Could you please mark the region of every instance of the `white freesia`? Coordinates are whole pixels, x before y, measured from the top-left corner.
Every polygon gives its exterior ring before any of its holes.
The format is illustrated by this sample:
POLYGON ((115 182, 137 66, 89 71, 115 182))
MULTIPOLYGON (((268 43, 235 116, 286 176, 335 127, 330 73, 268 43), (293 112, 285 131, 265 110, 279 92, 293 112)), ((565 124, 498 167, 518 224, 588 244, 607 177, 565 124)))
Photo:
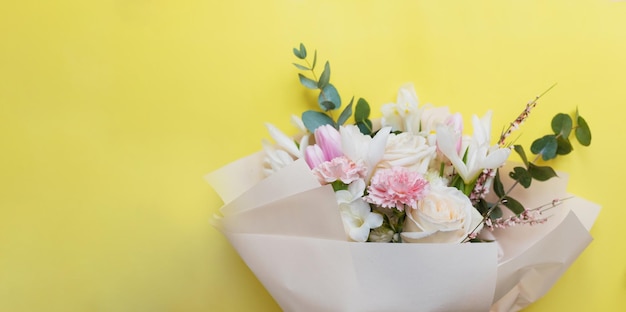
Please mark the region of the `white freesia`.
POLYGON ((468 197, 456 188, 436 184, 431 186, 430 190, 425 197, 420 200, 416 208, 407 209, 407 216, 401 236, 404 242, 419 243, 458 243, 464 240, 469 233, 480 224, 482 217, 480 213, 473 207, 468 197))
POLYGON ((412 132, 410 133, 418 134, 420 130, 420 121, 423 108, 418 108, 418 98, 412 84, 406 84, 399 89, 396 103, 392 103, 384 104, 381 108, 382 116, 381 123, 383 127, 391 127, 393 131, 412 132))
POLYGON ((387 127, 380 129, 373 138, 368 135, 362 134, 357 126, 354 125, 340 126, 341 141, 343 154, 354 162, 357 163, 361 162, 365 165, 367 172, 366 181, 368 181, 373 174, 374 169, 383 157, 387 141, 390 134, 391 128, 387 127))
POLYGON ((361 197, 365 189, 365 183, 361 178, 348 186, 348 190, 340 190, 335 193, 344 226, 349 237, 356 242, 363 242, 367 241, 371 229, 376 228, 382 225, 383 219, 382 215, 371 211, 370 207, 361 197))
MULTIPOLYGON (((270 168, 265 168, 266 174, 270 174, 292 163, 296 160, 303 157, 305 149, 309 144, 310 134, 304 134, 301 138, 298 144, 290 137, 282 132, 276 127, 270 123, 266 123, 265 125, 270 135, 277 144, 273 145, 267 140, 263 140, 262 143, 266 156, 264 160, 269 167, 270 168)), ((299 118, 294 115, 292 118, 292 123, 301 130, 304 126, 299 118)))
POLYGON ((384 168, 401 167, 405 167, 423 174, 427 172, 431 160, 436 157, 436 146, 430 146, 425 138, 411 133, 405 132, 397 134, 391 134, 388 138, 383 158, 379 166, 384 168))
POLYGON ((454 132, 446 126, 442 125, 437 127, 437 145, 442 154, 449 159, 452 164, 465 183, 470 183, 474 181, 483 169, 495 169, 504 164, 510 154, 510 149, 496 146, 491 147, 489 144, 491 123, 491 110, 481 119, 474 115, 472 120, 473 122, 473 136, 468 140, 464 140, 463 146, 459 155, 456 147, 460 134, 454 132), (462 158, 464 154, 466 158, 466 162, 462 158))
POLYGON ((444 124, 450 118, 451 114, 448 107, 431 107, 430 105, 426 105, 420 117, 421 122, 420 127, 420 132, 424 135, 428 135, 435 131, 437 126, 444 124))

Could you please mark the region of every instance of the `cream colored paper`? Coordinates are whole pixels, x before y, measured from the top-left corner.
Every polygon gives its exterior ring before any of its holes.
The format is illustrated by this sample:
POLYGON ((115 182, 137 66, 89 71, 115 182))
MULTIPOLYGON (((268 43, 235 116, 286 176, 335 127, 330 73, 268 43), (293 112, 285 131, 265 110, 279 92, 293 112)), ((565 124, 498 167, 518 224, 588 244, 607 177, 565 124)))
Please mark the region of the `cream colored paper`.
MULTIPOLYGON (((261 166, 262 159, 254 156, 236 162, 207 177, 211 184, 221 183, 225 177, 231 182, 214 187, 227 203, 222 209, 225 217, 215 223, 284 311, 517 311, 543 296, 559 277, 592 240, 588 232, 599 210, 599 206, 576 197, 547 212, 552 216, 546 224, 532 226, 520 226, 493 233, 498 243, 478 244, 397 244, 348 242, 337 209, 336 199, 330 187, 320 187, 304 162, 300 160, 267 178, 237 183, 237 179, 246 178, 244 165, 261 166), (498 248, 505 253, 498 259, 498 248), (224 190, 230 186, 237 190, 224 190)), ((533 182, 533 187, 524 195, 520 186, 512 195, 528 208, 534 207, 569 195, 565 192, 567 177, 561 173, 561 178, 542 183, 533 182)), ((505 184, 512 183, 503 178, 505 184)))

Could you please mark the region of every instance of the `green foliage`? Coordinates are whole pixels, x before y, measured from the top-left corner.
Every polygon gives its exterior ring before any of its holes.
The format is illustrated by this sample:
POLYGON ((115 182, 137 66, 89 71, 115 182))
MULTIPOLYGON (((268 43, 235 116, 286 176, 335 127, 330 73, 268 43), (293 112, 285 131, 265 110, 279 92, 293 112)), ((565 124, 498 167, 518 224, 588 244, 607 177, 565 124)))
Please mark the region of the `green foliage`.
POLYGON ((525 188, 528 188, 531 184, 532 180, 532 176, 528 171, 526 168, 520 167, 514 167, 513 169, 514 171, 509 173, 509 176, 520 184, 525 188))
POLYGON ((321 91, 318 97, 318 104, 322 110, 327 111, 337 109, 341 106, 341 100, 338 92, 336 88, 331 84, 326 84, 321 91))
POLYGON ((369 119, 370 111, 370 107, 367 101, 363 98, 359 98, 356 105, 355 114, 355 121, 360 130, 364 134, 371 134, 373 130, 372 122, 369 119))
MULTIPOLYGON (((346 123, 353 113, 352 105, 354 100, 352 99, 349 105, 343 110, 335 122, 332 111, 340 109, 342 103, 340 95, 336 87, 330 82, 331 72, 330 63, 327 61, 321 74, 318 79, 315 72, 315 68, 317 63, 317 51, 314 52, 311 64, 307 59, 306 47, 301 43, 298 48, 293 48, 293 53, 298 59, 303 60, 305 64, 292 63, 296 68, 306 72, 310 72, 308 76, 302 73, 298 73, 299 81, 304 87, 314 90, 319 90, 319 94, 317 100, 321 112, 308 111, 302 114, 303 121, 308 130, 312 132, 321 125, 330 124, 336 128, 346 123)), ((370 110, 369 105, 365 100, 359 99, 356 106, 355 113, 355 123, 363 134, 372 134, 372 123, 369 119, 369 114, 370 110)))
POLYGON ((332 126, 336 128, 337 126, 333 119, 324 113, 310 110, 306 111, 302 115, 302 120, 306 128, 312 133, 319 127, 327 124, 332 126))
POLYGON ((578 114, 578 109, 576 112, 577 122, 578 126, 575 131, 575 136, 580 144, 584 146, 589 146, 591 142, 591 133, 588 125, 585 119, 578 114))
POLYGON ((540 154, 543 160, 547 160, 552 159, 556 157, 557 153, 558 144, 556 135, 549 134, 551 135, 546 135, 539 139, 535 140, 532 144, 530 149, 533 154, 540 154))
POLYGON ((505 196, 503 200, 502 199, 502 204, 508 208, 510 210, 517 215, 518 215, 525 211, 525 209, 521 203, 513 198, 509 196, 505 196))
MULTIPOLYGON (((551 124, 552 134, 547 134, 533 141, 530 147, 530 151, 537 156, 534 161, 530 162, 524 149, 521 145, 514 145, 513 149, 520 157, 525 167, 516 166, 509 174, 512 179, 525 188, 529 188, 533 180, 546 181, 558 175, 551 166, 540 166, 534 163, 541 157, 545 161, 556 158, 559 155, 567 155, 573 151, 573 147, 569 139, 570 134, 574 131, 577 141, 584 146, 588 146, 591 141, 591 133, 589 127, 584 118, 580 116, 577 109, 575 118, 563 113, 556 114, 552 119, 551 124)), ((497 206, 490 210, 490 217, 494 219, 494 212, 500 203, 515 213, 518 214, 524 211, 524 207, 516 200, 508 196, 508 192, 504 190, 500 177, 499 171, 497 171, 493 184, 493 191, 498 197, 498 201, 493 205, 497 206)), ((484 204, 478 203, 475 205, 480 210, 479 206, 484 204)))

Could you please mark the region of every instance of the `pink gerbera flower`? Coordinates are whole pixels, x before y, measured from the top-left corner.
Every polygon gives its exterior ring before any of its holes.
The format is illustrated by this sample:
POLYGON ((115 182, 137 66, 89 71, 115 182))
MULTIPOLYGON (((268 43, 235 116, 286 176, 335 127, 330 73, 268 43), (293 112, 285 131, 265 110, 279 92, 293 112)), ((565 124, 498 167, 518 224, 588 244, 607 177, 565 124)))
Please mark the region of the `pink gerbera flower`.
POLYGON ((416 207, 418 201, 426 194, 428 186, 428 181, 424 179, 421 174, 404 167, 394 167, 390 169, 380 169, 374 175, 368 188, 369 194, 363 198, 365 201, 384 208, 395 208, 403 212, 405 206, 412 207, 416 207))

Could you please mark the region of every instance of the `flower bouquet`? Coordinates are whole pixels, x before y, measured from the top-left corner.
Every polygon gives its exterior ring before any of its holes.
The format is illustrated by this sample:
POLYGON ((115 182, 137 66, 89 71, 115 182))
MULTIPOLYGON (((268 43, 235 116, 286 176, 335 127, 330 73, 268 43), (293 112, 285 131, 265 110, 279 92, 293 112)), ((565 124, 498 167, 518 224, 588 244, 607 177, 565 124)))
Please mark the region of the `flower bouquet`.
POLYGON ((589 231, 600 209, 598 205, 566 193, 567 175, 537 163, 539 157, 546 161, 572 152, 572 133, 580 145, 589 146, 591 133, 585 119, 579 115, 557 114, 552 120, 552 132, 534 141, 529 149, 537 158, 529 161, 524 147, 507 143, 508 136, 523 123, 541 96, 528 103, 521 113, 501 134, 498 143, 491 144, 491 111, 482 117, 472 116, 472 136, 466 135, 462 115, 450 113, 447 107, 420 106, 412 85, 401 87, 396 102, 382 105, 382 119, 369 120, 370 108, 365 99, 351 100, 335 120, 332 113, 342 107, 339 92, 330 82, 330 66, 327 61, 319 78, 316 74, 317 52, 310 63, 304 44, 293 52, 301 62, 293 65, 311 75, 299 74, 300 81, 305 87, 318 90, 320 111, 307 111, 292 120, 302 133, 292 138, 270 124, 266 124, 274 143, 264 142, 262 151, 236 161, 208 175, 207 179, 226 204, 212 222, 225 236, 284 311, 518 311, 543 296, 591 241, 589 231), (507 161, 513 150, 520 156, 520 164, 507 161))

